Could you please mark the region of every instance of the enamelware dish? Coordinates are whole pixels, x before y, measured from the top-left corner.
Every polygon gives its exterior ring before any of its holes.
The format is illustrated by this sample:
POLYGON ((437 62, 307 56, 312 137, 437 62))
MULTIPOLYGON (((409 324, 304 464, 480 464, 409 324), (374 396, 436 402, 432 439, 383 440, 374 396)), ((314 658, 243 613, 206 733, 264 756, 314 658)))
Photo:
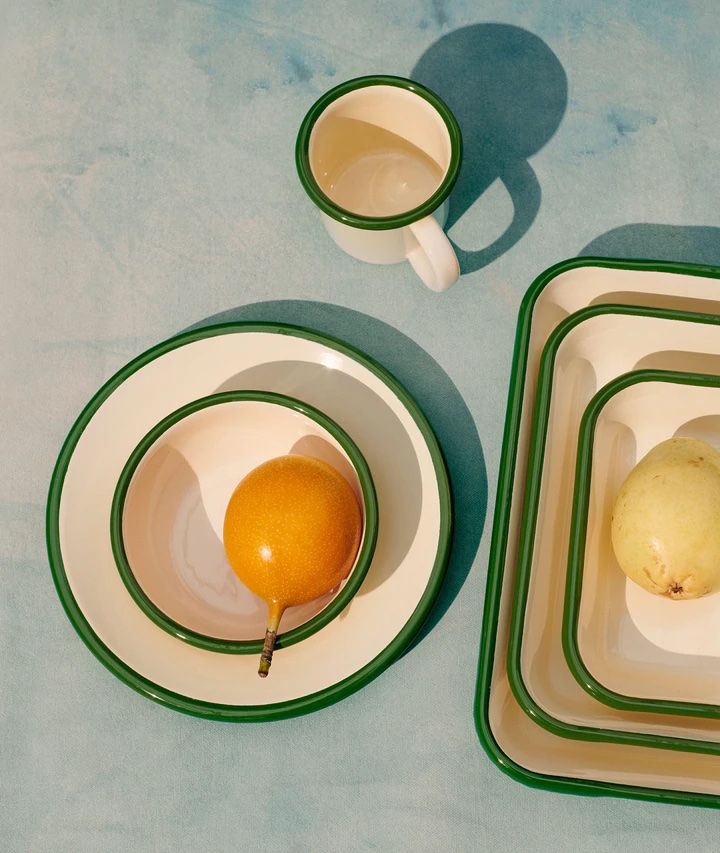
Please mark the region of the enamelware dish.
POLYGON ((376 264, 390 264, 408 260, 425 285, 435 291, 444 291, 458 279, 461 270, 454 249, 443 228, 448 212, 448 197, 458 177, 462 155, 462 139, 459 125, 446 103, 436 94, 417 82, 396 76, 374 75, 347 80, 325 93, 311 107, 299 129, 295 150, 298 176, 313 204, 319 208, 326 231, 341 249, 358 260, 376 264))
POLYGON ((285 610, 276 649, 307 638, 341 613, 358 590, 369 568, 377 537, 377 502, 369 467, 353 440, 335 423, 313 407, 284 395, 252 391, 226 391, 193 401, 166 416, 143 437, 121 472, 111 508, 111 541, 120 574, 134 600, 154 622, 177 637, 202 648, 229 653, 259 653, 263 646, 268 606, 239 580, 227 561, 223 544, 224 514, 233 491, 241 479, 255 467, 275 457, 296 453, 321 459, 339 471, 350 484, 363 511, 364 532, 355 562, 341 586, 320 598, 285 610))
POLYGON ((659 442, 675 436, 696 438, 720 448, 720 377, 701 374, 647 370, 632 372, 609 383, 595 395, 582 417, 578 446, 563 628, 563 644, 568 665, 582 687, 598 700, 621 710, 690 714, 720 718, 720 595, 709 595, 695 600, 673 601, 649 593, 625 577, 615 559, 610 538, 610 520, 615 497, 631 469, 659 442))
POLYGON ((549 335, 562 319, 583 307, 614 302, 708 312, 720 309, 719 269, 709 267, 648 261, 578 258, 560 263, 542 273, 529 288, 520 310, 498 486, 482 632, 475 709, 476 726, 481 743, 496 766, 522 783, 555 791, 589 795, 605 795, 716 807, 720 804, 720 760, 715 756, 579 740, 558 736, 539 726, 522 710, 511 691, 506 670, 508 636, 530 432, 540 356, 549 335))
POLYGON ((398 382, 372 359, 339 341, 306 329, 276 324, 231 323, 194 330, 163 342, 128 364, 103 386, 82 412, 62 448, 51 483, 47 515, 48 548, 55 583, 70 620, 89 648, 113 674, 142 694, 176 710, 213 719, 243 721, 275 719, 309 712, 347 696, 386 669, 406 648, 426 618, 440 589, 451 543, 451 509, 449 483, 440 448, 422 412, 398 382), (149 429, 188 402, 225 390, 264 390, 295 397, 324 412, 353 438, 372 471, 379 511, 377 546, 364 582, 345 611, 307 639, 276 651, 271 678, 258 679, 255 656, 222 654, 193 646, 167 633, 146 616, 127 591, 116 568, 110 537, 110 516, 114 490, 127 459, 149 429))
POLYGON ((599 306, 578 311, 557 326, 549 338, 540 363, 518 562, 518 571, 508 652, 508 676, 517 700, 534 719, 560 735, 720 754, 720 727, 713 721, 624 712, 603 705, 579 687, 565 661, 562 643, 562 624, 570 524, 573 501, 574 466, 567 459, 575 459, 581 415, 599 385, 650 360, 668 368, 688 357, 705 362, 709 371, 720 362, 720 316, 625 306, 599 306), (665 351, 658 354, 656 341, 662 341, 665 351))

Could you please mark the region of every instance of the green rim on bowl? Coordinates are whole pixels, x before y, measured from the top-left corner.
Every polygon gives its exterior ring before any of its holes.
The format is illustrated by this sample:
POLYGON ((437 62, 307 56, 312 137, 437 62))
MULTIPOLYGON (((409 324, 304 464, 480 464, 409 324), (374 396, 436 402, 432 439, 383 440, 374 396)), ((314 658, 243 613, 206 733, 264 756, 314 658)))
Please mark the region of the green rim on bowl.
POLYGON ((331 435, 347 454, 358 477, 363 497, 364 528, 361 546, 347 581, 336 596, 316 615, 301 625, 278 636, 276 648, 286 647, 305 639, 332 621, 350 602, 362 584, 372 560, 378 533, 378 513, 376 493, 368 465, 356 444, 338 424, 315 408, 294 398, 270 392, 254 391, 228 391, 207 396, 188 403, 165 417, 143 437, 131 454, 120 475, 113 498, 110 525, 111 544, 117 567, 125 586, 137 604, 150 619, 173 636, 198 647, 222 653, 241 654, 259 653, 263 647, 263 638, 252 640, 224 640, 191 630, 171 618, 149 598, 135 576, 127 556, 123 533, 123 517, 126 495, 138 466, 156 441, 174 425, 195 413, 209 407, 235 402, 262 402, 291 409, 309 418, 331 435))
POLYGON ((674 700, 639 698, 619 693, 606 687, 593 676, 585 664, 578 644, 578 625, 583 581, 588 512, 592 473, 592 459, 596 424, 601 411, 611 398, 627 387, 644 382, 660 382, 719 388, 720 376, 661 370, 638 370, 623 375, 607 384, 593 397, 582 418, 579 435, 567 575, 563 625, 563 646, 568 666, 580 685, 596 699, 616 709, 643 712, 655 712, 712 718, 720 718, 720 706, 704 703, 674 700))
POLYGON ((528 375, 528 361, 534 308, 541 293, 558 276, 576 269, 595 268, 636 272, 657 272, 720 279, 720 269, 708 266, 648 260, 627 260, 592 257, 579 257, 560 262, 541 273, 527 290, 520 308, 516 332, 496 496, 479 654, 477 682, 474 704, 474 718, 479 739, 487 755, 499 769, 515 780, 534 788, 586 796, 616 796, 624 798, 718 808, 720 799, 714 795, 682 790, 671 790, 544 773, 525 767, 506 753, 495 738, 490 719, 490 708, 503 586, 509 540, 515 476, 526 382, 528 375))
POLYGON ((550 335, 541 357, 530 447, 518 560, 517 575, 510 629, 507 664, 509 682, 517 701, 529 716, 552 733, 571 739, 609 742, 709 754, 720 755, 720 743, 673 736, 577 725, 556 718, 544 710, 533 698, 524 680, 521 657, 535 537, 553 384, 555 358, 561 343, 570 331, 581 323, 596 316, 609 314, 685 321, 720 326, 720 315, 706 315, 670 309, 658 309, 621 305, 599 305, 577 311, 559 324, 550 335))
POLYGON ((297 138, 295 152, 296 167, 300 181, 312 201, 327 215, 347 225, 367 230, 387 230, 409 225, 430 214, 440 206, 450 193, 457 179, 462 156, 462 135, 457 121, 445 102, 435 93, 418 83, 403 77, 384 75, 371 75, 352 79, 342 83, 322 95, 312 106, 301 123, 297 138), (438 112, 448 131, 451 148, 450 161, 441 184, 433 194, 420 205, 403 213, 385 217, 372 217, 354 213, 341 207, 325 194, 315 179, 310 162, 309 149, 312 132, 316 122, 329 105, 339 98, 358 89, 377 85, 398 87, 413 93, 424 99, 438 112))
POLYGON ((62 446, 51 478, 46 513, 46 538, 51 571, 59 598, 71 623, 84 643, 103 665, 124 683, 147 698, 178 711, 207 719, 232 722, 261 722, 287 718, 315 711, 343 699, 375 678, 401 656, 428 617, 440 591, 448 562, 452 537, 452 505, 449 479, 441 448, 425 415, 407 390, 379 363, 359 350, 335 338, 301 327, 277 323, 234 322, 209 326, 183 333, 151 348, 125 365, 98 390, 78 416, 62 446), (388 645, 372 660, 350 675, 323 690, 286 701, 260 706, 244 706, 211 702, 176 693, 143 676, 113 653, 92 629, 72 591, 63 561, 59 516, 64 480, 78 441, 95 414, 116 389, 140 369, 178 348, 197 341, 216 336, 255 332, 291 336, 314 342, 347 356, 376 376, 396 395, 412 418, 424 440, 433 463, 440 509, 440 519, 437 546, 428 582, 412 614, 388 645))

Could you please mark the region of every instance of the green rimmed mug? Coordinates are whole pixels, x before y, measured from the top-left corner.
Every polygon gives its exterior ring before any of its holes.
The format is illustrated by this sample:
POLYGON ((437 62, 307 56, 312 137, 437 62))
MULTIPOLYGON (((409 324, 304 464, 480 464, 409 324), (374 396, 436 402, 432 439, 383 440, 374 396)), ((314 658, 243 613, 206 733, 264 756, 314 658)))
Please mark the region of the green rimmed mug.
POLYGON ((337 469, 353 487, 363 512, 363 531, 358 554, 344 582, 325 596, 286 610, 276 648, 292 645, 319 631, 346 608, 362 584, 372 561, 378 534, 378 505, 370 469, 357 445, 337 423, 310 405, 281 394, 259 391, 226 391, 194 400, 166 416, 140 440, 120 473, 111 508, 110 538, 117 569, 131 597, 152 622, 179 639, 206 650, 234 654, 258 654, 263 646, 267 606, 238 580, 227 562, 222 541, 222 527, 227 502, 238 481, 260 463, 287 453, 298 453, 321 459, 337 469))
POLYGON ((457 281, 460 271, 457 256, 442 227, 447 218, 448 198, 457 178, 463 153, 460 127, 446 104, 433 92, 412 80, 391 76, 366 76, 347 81, 328 91, 311 107, 300 127, 296 145, 296 163, 300 181, 319 210, 327 232, 342 250, 359 260, 379 264, 390 264, 408 260, 422 281, 432 290, 444 291, 457 281))

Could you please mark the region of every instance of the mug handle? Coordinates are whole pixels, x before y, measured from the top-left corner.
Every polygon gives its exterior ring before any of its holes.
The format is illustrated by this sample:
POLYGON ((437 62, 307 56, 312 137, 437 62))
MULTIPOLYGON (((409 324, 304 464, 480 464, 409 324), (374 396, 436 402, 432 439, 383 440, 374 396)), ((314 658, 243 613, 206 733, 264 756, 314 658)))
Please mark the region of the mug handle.
POLYGON ((406 257, 416 273, 427 287, 437 292, 445 291, 458 280, 460 273, 459 263, 451 243, 436 219, 431 215, 407 226, 410 233, 410 248, 406 257))

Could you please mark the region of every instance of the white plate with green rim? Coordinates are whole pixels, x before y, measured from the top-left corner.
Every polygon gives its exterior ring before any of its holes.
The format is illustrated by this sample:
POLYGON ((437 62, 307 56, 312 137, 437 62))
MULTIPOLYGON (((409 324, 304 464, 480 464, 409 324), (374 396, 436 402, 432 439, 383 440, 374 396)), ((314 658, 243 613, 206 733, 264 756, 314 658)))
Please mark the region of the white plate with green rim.
POLYGON ((107 668, 135 690, 171 708, 206 718, 236 721, 263 721, 306 713, 346 697, 386 669, 409 644, 428 614, 439 591, 449 555, 451 535, 451 505, 449 483, 440 448, 424 415, 403 387, 374 360, 343 343, 309 330, 276 324, 232 323, 190 331, 155 347, 128 364, 102 387, 80 415, 62 448, 51 482, 47 514, 47 539, 52 572, 64 608, 82 639, 107 668), (113 558, 110 533, 111 504, 116 483, 131 452, 152 426, 190 401, 223 391, 247 389, 269 391, 294 397, 324 412, 350 434, 369 464, 377 494, 380 527, 374 557, 364 582, 347 609, 322 630, 275 654, 271 678, 259 679, 254 656, 224 654, 188 645, 156 625, 139 608, 123 584, 113 558))
POLYGON ((261 655, 268 618, 268 604, 249 590, 230 567, 223 543, 223 524, 228 503, 238 482, 261 463, 288 453, 320 458, 343 476, 363 510, 363 534, 356 558, 348 575, 336 588, 313 600, 285 609, 276 649, 299 642, 326 625, 348 606, 364 579, 372 561, 377 533, 377 501, 369 467, 354 442, 339 426, 313 407, 287 396, 264 391, 227 391, 194 400, 172 413, 152 428, 132 453, 118 480, 111 510, 111 540, 118 570, 131 596, 150 619, 176 637, 210 651, 261 655))

